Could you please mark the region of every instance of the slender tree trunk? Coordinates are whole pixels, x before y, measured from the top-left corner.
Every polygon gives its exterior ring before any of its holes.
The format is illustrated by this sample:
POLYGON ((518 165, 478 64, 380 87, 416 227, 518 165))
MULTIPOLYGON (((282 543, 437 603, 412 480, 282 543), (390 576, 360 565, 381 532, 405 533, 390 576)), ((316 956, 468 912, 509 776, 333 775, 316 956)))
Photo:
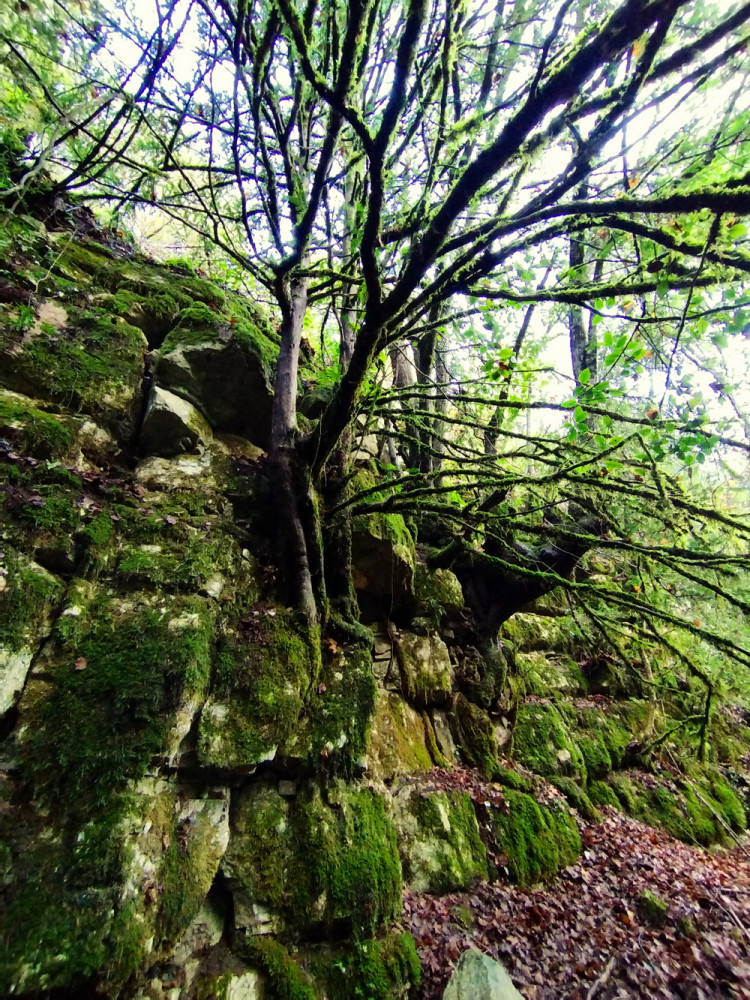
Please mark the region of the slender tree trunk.
POLYGON ((302 459, 296 446, 296 413, 299 358, 304 316, 307 308, 307 280, 292 276, 279 276, 276 292, 282 315, 281 340, 272 413, 271 442, 269 459, 271 480, 278 517, 277 528, 283 575, 287 578, 290 598, 311 623, 317 620, 318 613, 313 582, 313 567, 318 560, 311 556, 310 547, 314 542, 316 532, 310 533, 311 507, 309 472, 301 463, 302 459))

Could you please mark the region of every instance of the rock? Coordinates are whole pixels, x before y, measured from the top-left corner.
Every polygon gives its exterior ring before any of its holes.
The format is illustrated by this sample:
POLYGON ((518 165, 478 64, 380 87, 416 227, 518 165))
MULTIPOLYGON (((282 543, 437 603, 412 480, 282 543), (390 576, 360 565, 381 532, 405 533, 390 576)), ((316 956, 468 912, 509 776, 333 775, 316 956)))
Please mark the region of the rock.
POLYGON ((435 621, 446 614, 453 614, 461 610, 464 605, 464 597, 461 584, 456 575, 449 569, 429 570, 424 564, 419 564, 416 569, 415 580, 415 591, 419 613, 435 621))
POLYGON ((60 593, 59 581, 40 566, 7 549, 0 551, 0 715, 6 713, 14 704, 24 687, 27 675, 40 642, 49 632, 49 619, 53 603, 60 593))
POLYGON ((402 673, 403 693, 408 700, 422 707, 443 704, 450 698, 452 685, 451 664, 447 647, 438 635, 420 636, 402 632, 399 639, 399 663, 402 673))
POLYGON ((206 416, 213 430, 243 436, 263 448, 267 443, 273 394, 262 356, 249 339, 231 335, 225 342, 208 331, 201 343, 179 343, 180 329, 172 334, 164 352, 159 355, 155 369, 156 384, 177 393, 199 408, 206 416), (172 348, 172 340, 178 341, 172 348))
POLYGON ((444 710, 434 709, 431 713, 431 719, 435 735, 438 748, 448 764, 456 764, 459 760, 459 754, 452 736, 449 720, 447 714, 444 710))
POLYGON ((421 793, 407 785, 398 791, 391 800, 392 819, 396 828, 405 881, 413 892, 442 894, 467 887, 474 878, 486 879, 488 874, 486 853, 482 843, 472 801, 468 793, 458 791, 421 793))
POLYGON ((195 450, 198 444, 206 444, 211 436, 211 431, 206 421, 194 406, 176 394, 155 386, 151 391, 141 432, 141 448, 145 454, 169 457, 195 450))
POLYGON ((378 694, 367 753, 368 759, 368 773, 372 776, 388 782, 397 776, 429 770, 433 763, 426 744, 424 723, 421 715, 398 695, 381 689, 378 694))
POLYGON ((523 1000, 522 996, 513 983, 504 966, 476 949, 470 948, 462 954, 443 995, 443 1000, 523 1000))
POLYGON ((226 991, 225 996, 226 1000, 261 1000, 266 995, 264 990, 262 977, 258 972, 251 970, 238 975, 232 976, 226 980, 226 991))

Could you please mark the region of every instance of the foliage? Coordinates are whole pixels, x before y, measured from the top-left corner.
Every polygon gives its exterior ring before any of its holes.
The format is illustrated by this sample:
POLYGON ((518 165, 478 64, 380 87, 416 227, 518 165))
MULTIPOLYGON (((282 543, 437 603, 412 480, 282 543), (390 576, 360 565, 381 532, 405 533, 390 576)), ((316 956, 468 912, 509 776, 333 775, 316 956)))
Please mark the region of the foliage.
POLYGON ((61 212, 55 197, 84 197, 118 219, 139 211, 159 214, 181 237, 196 264, 210 247, 229 284, 243 286, 273 315, 279 338, 269 468, 285 532, 278 545, 290 602, 325 625, 330 612, 352 618, 352 592, 335 565, 347 566, 346 532, 355 518, 418 514, 433 568, 453 569, 465 590, 480 645, 492 645, 498 625, 526 601, 562 586, 587 626, 625 672, 643 671, 641 649, 665 632, 671 657, 704 689, 700 743, 703 753, 717 678, 705 655, 750 666, 746 626, 723 628, 719 616, 750 610, 743 579, 749 530, 736 482, 750 449, 741 382, 750 302, 747 291, 748 115, 742 93, 748 10, 741 5, 695 0, 601 0, 595 3, 482 4, 379 0, 299 6, 288 0, 212 6, 202 0, 174 0, 136 14, 121 0, 97 8, 26 4, 0 21, 1 197, 35 210, 31 182, 45 181, 47 218, 61 212), (380 463, 374 486, 349 490, 355 428, 375 432, 380 463), (302 338, 313 352, 307 382, 322 389, 320 410, 299 430, 296 411, 302 338), (587 572, 579 563, 594 548, 609 562, 605 573, 587 572), (43 52, 33 33, 43 25, 49 47, 43 52))

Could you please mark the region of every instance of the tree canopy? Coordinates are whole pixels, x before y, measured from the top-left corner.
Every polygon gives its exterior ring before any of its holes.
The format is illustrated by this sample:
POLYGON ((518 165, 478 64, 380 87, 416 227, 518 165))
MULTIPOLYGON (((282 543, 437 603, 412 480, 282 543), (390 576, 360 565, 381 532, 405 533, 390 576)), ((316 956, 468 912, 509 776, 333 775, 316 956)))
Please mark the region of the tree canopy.
POLYGON ((416 515, 430 561, 460 572, 480 636, 491 645, 499 624, 525 602, 561 585, 616 652, 623 628, 665 642, 711 689, 710 656, 750 665, 744 618, 750 608, 744 582, 750 532, 740 485, 750 447, 741 376, 750 321, 746 217, 750 208, 750 117, 746 87, 750 4, 688 0, 486 0, 330 0, 165 0, 139 4, 29 1, 0 16, 0 122, 11 157, 0 176, 2 200, 18 206, 43 176, 51 206, 62 196, 97 206, 113 227, 126 227, 138 211, 158 212, 197 261, 210 249, 212 270, 265 305, 279 343, 268 465, 284 527, 278 557, 287 574, 287 596, 314 622, 350 624, 357 618, 347 558, 352 519, 374 513, 416 515), (375 480, 364 485, 353 472, 366 436, 374 435, 375 480), (607 557, 605 573, 579 573, 579 562, 592 548, 607 557))

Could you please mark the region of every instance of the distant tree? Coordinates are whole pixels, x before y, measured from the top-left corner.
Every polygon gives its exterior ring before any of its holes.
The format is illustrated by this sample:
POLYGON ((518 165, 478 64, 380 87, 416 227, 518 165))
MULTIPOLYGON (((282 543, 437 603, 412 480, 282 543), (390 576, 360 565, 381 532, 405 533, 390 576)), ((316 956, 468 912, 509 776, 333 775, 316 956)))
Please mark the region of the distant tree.
MULTIPOLYGON (((526 601, 562 583, 610 639, 624 618, 646 631, 678 630, 750 665, 742 639, 696 620, 681 588, 694 588, 742 614, 750 610, 738 573, 747 563, 748 522, 716 502, 710 476, 696 477, 694 493, 685 469, 748 447, 742 402, 721 359, 730 335, 747 329, 749 258, 744 216, 750 207, 750 122, 746 98, 749 4, 700 0, 496 0, 468 4, 462 0, 165 0, 137 16, 127 0, 74 9, 49 1, 66 19, 53 57, 64 68, 57 79, 31 36, 2 23, 2 65, 48 106, 27 143, 26 177, 48 170, 53 191, 79 194, 117 210, 155 204, 238 267, 275 320, 279 334, 269 465, 284 530, 279 557, 291 600, 313 621, 355 619, 347 551, 350 520, 367 512, 421 513, 434 562, 462 573, 480 631, 490 644, 500 622, 526 601), (297 423, 301 345, 304 338, 321 345, 316 378, 329 389, 321 416, 304 432, 297 423), (569 390, 551 402, 541 353, 548 331, 563 328, 570 338, 569 390), (363 424, 378 433, 385 457, 371 491, 351 487, 351 458, 363 424), (605 584, 571 578, 580 557, 594 545, 619 555, 616 574, 605 584)), ((7 202, 24 194, 22 177, 6 190, 7 202)))

